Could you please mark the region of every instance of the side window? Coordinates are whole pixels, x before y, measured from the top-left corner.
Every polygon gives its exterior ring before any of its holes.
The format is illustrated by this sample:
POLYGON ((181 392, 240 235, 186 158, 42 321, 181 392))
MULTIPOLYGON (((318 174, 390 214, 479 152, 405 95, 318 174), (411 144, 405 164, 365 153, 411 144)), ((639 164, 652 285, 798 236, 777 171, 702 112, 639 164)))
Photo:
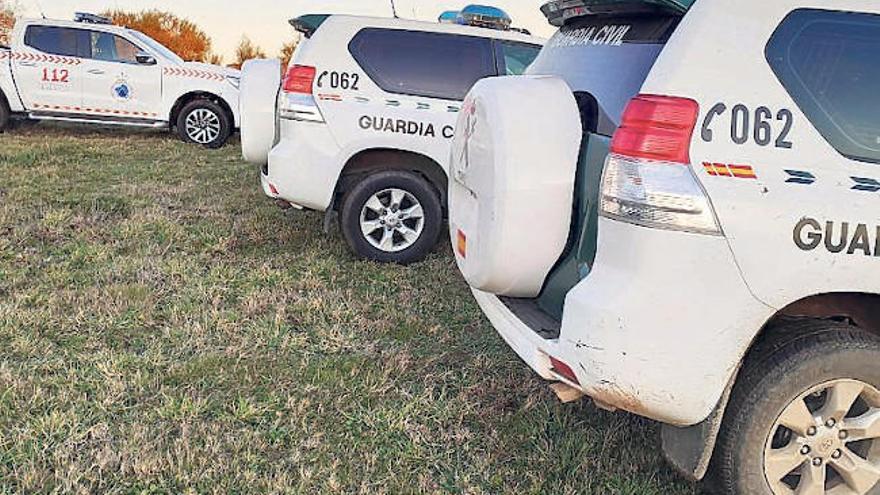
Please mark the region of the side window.
POLYGON ((495 60, 490 39, 468 36, 426 32, 369 28, 359 32, 349 44, 349 50, 361 67, 380 88, 391 93, 455 100, 463 100, 470 88, 480 79, 496 74, 495 60))
POLYGON ((498 41, 499 51, 499 59, 503 61, 503 67, 500 67, 501 74, 512 75, 522 75, 537 57, 542 47, 538 45, 506 41, 498 41))
POLYGON ((85 39, 85 32, 81 30, 49 26, 28 26, 25 33, 25 45, 32 48, 45 53, 54 55, 83 58, 88 57, 88 46, 85 39))
POLYGON ((775 32, 766 49, 766 58, 780 81, 804 113, 825 139, 843 155, 855 160, 880 163, 880 98, 876 97, 880 82, 880 15, 824 10, 802 9, 790 14, 775 32))
POLYGON ((136 55, 141 50, 135 45, 122 37, 103 32, 90 32, 92 58, 98 60, 114 62, 131 63, 137 63, 136 55))

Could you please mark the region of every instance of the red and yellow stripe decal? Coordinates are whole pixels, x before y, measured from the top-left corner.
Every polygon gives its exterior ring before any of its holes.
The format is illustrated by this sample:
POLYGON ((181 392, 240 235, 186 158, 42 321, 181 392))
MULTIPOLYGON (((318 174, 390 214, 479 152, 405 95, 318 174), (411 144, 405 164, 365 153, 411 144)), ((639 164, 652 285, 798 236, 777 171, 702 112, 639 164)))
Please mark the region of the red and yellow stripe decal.
POLYGON ((746 165, 740 165, 716 163, 704 162, 703 165, 706 172, 711 176, 728 177, 742 179, 757 179, 758 177, 753 167, 746 165))

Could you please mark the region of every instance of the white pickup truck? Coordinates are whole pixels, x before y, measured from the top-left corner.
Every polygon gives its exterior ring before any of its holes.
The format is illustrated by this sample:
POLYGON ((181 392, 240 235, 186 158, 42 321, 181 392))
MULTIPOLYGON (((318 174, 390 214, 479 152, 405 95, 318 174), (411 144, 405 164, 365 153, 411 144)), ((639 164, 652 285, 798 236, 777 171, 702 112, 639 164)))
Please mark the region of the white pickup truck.
POLYGON ((107 19, 89 14, 77 14, 75 22, 40 19, 17 21, 10 37, 11 47, 0 47, 0 132, 6 128, 12 117, 37 120, 52 120, 91 124, 162 128, 175 129, 184 141, 212 148, 222 147, 239 124, 239 93, 240 73, 236 70, 205 64, 186 62, 153 39, 135 30, 113 25, 107 19))

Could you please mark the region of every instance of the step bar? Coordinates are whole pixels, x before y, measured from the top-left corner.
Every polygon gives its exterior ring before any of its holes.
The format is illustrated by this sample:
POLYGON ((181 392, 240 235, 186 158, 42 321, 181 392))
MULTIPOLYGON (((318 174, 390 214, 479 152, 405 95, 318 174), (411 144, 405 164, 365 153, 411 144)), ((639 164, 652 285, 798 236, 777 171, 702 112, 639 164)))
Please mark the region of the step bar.
POLYGON ((151 120, 113 116, 106 116, 78 115, 66 113, 46 112, 32 112, 28 114, 28 118, 32 120, 51 121, 85 124, 92 124, 150 128, 158 129, 165 128, 169 125, 166 121, 151 120))

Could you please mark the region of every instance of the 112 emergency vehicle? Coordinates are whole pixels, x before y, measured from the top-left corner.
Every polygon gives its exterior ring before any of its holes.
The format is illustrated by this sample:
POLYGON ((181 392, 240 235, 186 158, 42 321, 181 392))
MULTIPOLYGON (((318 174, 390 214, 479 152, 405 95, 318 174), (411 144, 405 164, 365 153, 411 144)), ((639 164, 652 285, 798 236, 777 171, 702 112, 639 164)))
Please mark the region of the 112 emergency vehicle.
POLYGON ((237 70, 199 63, 186 62, 153 39, 135 30, 113 25, 105 18, 89 14, 78 14, 74 22, 41 19, 25 19, 17 22, 10 36, 11 48, 0 47, 0 132, 7 127, 11 118, 63 121, 87 124, 114 125, 176 129, 182 140, 211 148, 222 147, 239 124, 238 117, 240 74, 237 70))

